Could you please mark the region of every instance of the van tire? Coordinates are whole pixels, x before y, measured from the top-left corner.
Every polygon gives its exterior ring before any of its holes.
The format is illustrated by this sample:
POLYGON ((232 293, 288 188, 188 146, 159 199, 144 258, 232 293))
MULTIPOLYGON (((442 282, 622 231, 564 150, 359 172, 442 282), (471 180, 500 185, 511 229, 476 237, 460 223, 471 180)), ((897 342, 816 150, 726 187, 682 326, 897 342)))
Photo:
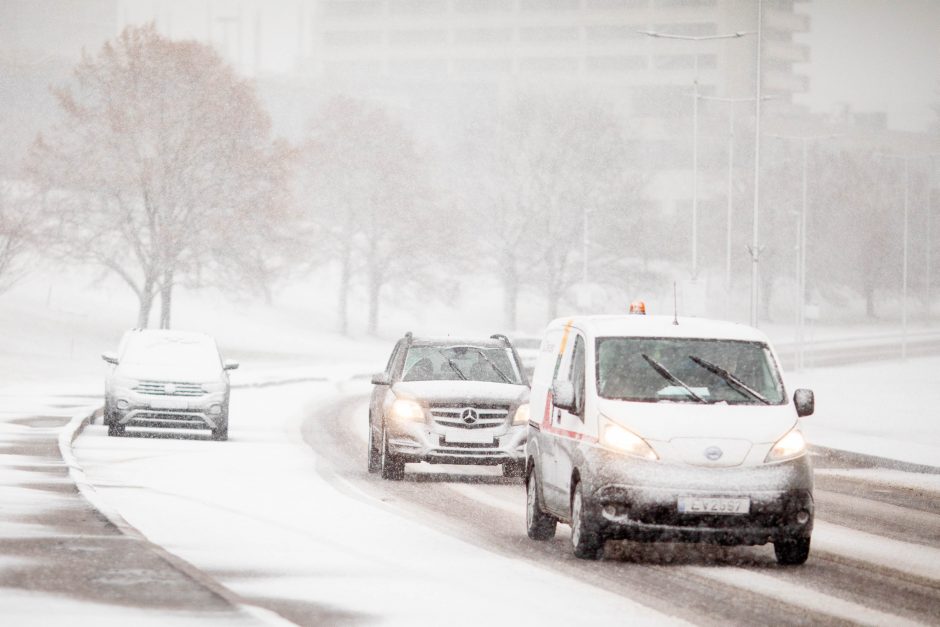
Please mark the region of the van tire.
POLYGON ((527 501, 526 512, 527 534, 530 539, 541 541, 551 540, 556 534, 557 519, 543 511, 538 494, 538 487, 535 470, 530 473, 527 483, 527 501))
POLYGON ((403 479, 404 473, 405 462, 400 459, 389 451, 388 436, 387 430, 383 429, 383 437, 380 464, 381 478, 388 480, 393 480, 397 481, 403 479))
POLYGON ((599 531, 595 522, 590 517, 584 506, 584 502, 581 481, 575 484, 571 502, 571 541, 575 556, 582 559, 596 560, 600 558, 604 548, 605 540, 603 536, 599 531))
POLYGON ((811 537, 798 537, 779 540, 774 542, 774 548, 777 564, 786 566, 801 565, 807 561, 810 549, 811 537))

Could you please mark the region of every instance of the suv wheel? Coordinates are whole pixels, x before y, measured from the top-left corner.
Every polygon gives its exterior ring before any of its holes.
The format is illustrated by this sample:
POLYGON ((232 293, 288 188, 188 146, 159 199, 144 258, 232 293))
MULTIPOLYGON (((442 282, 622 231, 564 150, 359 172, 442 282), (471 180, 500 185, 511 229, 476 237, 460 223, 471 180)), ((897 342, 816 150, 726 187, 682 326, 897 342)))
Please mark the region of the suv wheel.
POLYGON ((389 451, 388 432, 383 428, 382 435, 383 433, 382 447, 380 463, 381 477, 388 480, 401 480, 404 475, 404 469, 405 463, 389 451))
POLYGON ((502 463, 502 476, 509 478, 516 478, 524 476, 524 466, 522 462, 513 461, 511 462, 502 463))
POLYGON ((221 441, 226 441, 228 438, 228 420, 226 415, 225 419, 221 420, 217 428, 211 431, 211 436, 212 440, 221 441))
POLYGON ((381 452, 376 444, 373 432, 373 423, 370 416, 368 431, 368 473, 375 473, 379 471, 381 466, 381 452))
POLYGON ((774 542, 774 549, 777 563, 781 565, 801 565, 805 563, 808 558, 811 540, 810 537, 797 537, 774 542))
POLYGON ((545 541, 554 537, 557 523, 556 519, 543 511, 538 496, 538 487, 535 470, 530 473, 527 483, 527 499, 526 512, 527 534, 530 539, 541 541, 545 541))
POLYGON ((107 420, 108 432, 108 436, 116 437, 124 435, 125 431, 125 425, 120 424, 117 420, 112 418, 113 419, 107 420))
POLYGON ((604 545, 604 538, 598 531, 596 524, 585 511, 582 486, 579 481, 575 486, 571 507, 571 541, 575 556, 582 559, 599 559, 604 545))

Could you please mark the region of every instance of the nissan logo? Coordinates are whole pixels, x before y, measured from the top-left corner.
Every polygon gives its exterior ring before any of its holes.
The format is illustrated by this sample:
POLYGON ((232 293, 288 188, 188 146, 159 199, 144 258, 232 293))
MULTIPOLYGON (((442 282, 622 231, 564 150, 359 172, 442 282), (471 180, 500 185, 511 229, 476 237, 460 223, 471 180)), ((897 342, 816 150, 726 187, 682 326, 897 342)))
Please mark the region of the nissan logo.
POLYGON ((723 452, 718 446, 712 446, 705 449, 704 454, 707 459, 711 461, 716 461, 722 457, 723 452))
POLYGON ((467 408, 462 411, 461 416, 462 421, 468 425, 474 423, 479 419, 478 413, 473 408, 467 408))

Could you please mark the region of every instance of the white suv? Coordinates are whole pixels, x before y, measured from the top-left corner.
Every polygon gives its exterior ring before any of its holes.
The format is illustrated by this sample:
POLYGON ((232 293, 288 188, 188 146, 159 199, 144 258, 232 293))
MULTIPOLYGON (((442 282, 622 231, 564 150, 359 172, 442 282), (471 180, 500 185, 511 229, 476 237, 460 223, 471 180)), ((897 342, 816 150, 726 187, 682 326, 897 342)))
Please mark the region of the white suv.
POLYGON ((122 436, 128 426, 150 429, 209 429, 214 440, 227 440, 230 383, 227 371, 237 368, 238 362, 222 360, 215 342, 209 335, 165 330, 135 329, 124 333, 117 353, 103 353, 102 358, 113 366, 105 382, 104 420, 110 436, 122 436))
POLYGON ((802 564, 808 557, 814 515, 813 476, 798 418, 813 413, 814 399, 810 390, 796 390, 792 402, 786 395, 776 356, 764 335, 752 328, 724 322, 636 315, 578 317, 553 321, 545 331, 531 388, 531 420, 526 452, 527 516, 528 536, 539 541, 552 538, 558 520, 571 525, 573 550, 579 558, 598 558, 606 539, 707 542, 752 545, 773 542, 779 564, 802 564))

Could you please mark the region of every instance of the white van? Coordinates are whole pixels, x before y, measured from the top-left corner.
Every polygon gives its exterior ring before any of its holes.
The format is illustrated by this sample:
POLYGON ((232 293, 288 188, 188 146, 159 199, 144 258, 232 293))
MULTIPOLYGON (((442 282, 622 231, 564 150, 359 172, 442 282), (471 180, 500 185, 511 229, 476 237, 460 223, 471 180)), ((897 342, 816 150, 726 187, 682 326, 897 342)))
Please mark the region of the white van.
POLYGON ((529 432, 526 449, 527 525, 530 539, 552 539, 557 521, 572 525, 571 540, 577 557, 597 559, 607 539, 758 545, 773 541, 779 564, 802 564, 808 558, 814 513, 813 476, 798 418, 814 413, 814 399, 811 390, 796 390, 792 400, 787 397, 776 355, 764 335, 752 327, 717 321, 638 315, 576 317, 552 321, 544 333, 531 387, 529 432))

